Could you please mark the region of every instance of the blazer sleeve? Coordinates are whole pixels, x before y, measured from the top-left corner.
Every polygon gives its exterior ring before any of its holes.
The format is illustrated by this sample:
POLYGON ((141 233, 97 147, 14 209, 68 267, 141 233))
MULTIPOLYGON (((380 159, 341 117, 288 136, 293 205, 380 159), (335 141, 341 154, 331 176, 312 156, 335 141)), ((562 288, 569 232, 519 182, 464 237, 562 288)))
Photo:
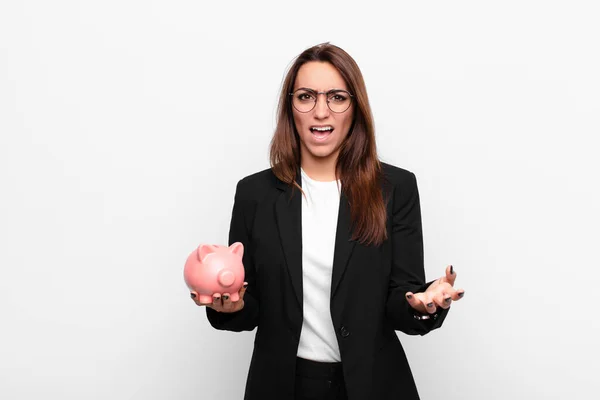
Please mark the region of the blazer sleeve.
POLYGON ((249 283, 244 296, 244 307, 239 311, 232 313, 226 313, 218 312, 211 308, 206 307, 206 313, 208 320, 213 327, 220 330, 225 330, 238 332, 243 331, 251 331, 258 325, 259 309, 258 294, 256 290, 255 269, 252 257, 252 251, 251 234, 248 228, 251 224, 248 218, 253 215, 252 202, 245 198, 243 190, 241 188, 243 180, 237 183, 233 207, 229 233, 229 246, 235 242, 240 242, 244 245, 243 262, 245 273, 245 281, 249 283))
POLYGON ((392 267, 386 307, 386 317, 391 323, 394 329, 410 335, 424 335, 441 326, 449 310, 438 307, 435 319, 418 320, 413 317, 418 312, 412 308, 406 299, 405 294, 410 291, 416 293, 425 291, 434 281, 425 283, 423 239, 420 200, 415 173, 410 172, 409 178, 394 187, 392 212, 392 232, 391 236, 392 254, 392 267))

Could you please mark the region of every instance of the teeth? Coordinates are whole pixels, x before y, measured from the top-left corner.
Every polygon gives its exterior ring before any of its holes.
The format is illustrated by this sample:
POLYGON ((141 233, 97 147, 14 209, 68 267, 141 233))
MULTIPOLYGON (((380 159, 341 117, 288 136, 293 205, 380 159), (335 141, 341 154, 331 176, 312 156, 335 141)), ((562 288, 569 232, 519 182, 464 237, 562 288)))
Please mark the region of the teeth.
POLYGON ((334 128, 330 127, 312 127, 311 130, 314 130, 322 132, 326 131, 330 131, 334 128))

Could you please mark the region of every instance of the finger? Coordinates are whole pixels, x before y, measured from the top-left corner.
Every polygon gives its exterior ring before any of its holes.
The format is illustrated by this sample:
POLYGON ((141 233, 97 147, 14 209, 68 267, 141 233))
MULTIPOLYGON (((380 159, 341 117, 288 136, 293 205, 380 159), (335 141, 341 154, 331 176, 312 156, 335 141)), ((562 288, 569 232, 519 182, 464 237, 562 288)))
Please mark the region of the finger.
POLYGON ((419 297, 422 294, 415 294, 411 292, 407 292, 405 295, 407 301, 412 308, 422 314, 426 314, 427 312, 425 306, 422 302, 419 297))
POLYGON ((436 306, 446 309, 450 307, 452 299, 450 294, 449 294, 445 291, 441 291, 435 295, 434 300, 436 304, 436 306))
POLYGON ((434 313, 436 310, 435 302, 433 300, 433 296, 436 294, 430 293, 425 292, 423 293, 419 293, 415 294, 415 296, 422 304, 422 313, 434 313))
POLYGON ((450 265, 448 267, 447 265, 445 277, 447 282, 451 285, 454 286, 454 283, 456 279, 456 272, 453 267, 454 266, 450 265))
POLYGON ((222 296, 222 297, 223 310, 227 311, 232 309, 233 304, 231 301, 229 293, 224 293, 222 296))
POLYGON ((196 292, 191 292, 190 294, 192 298, 198 306, 204 306, 211 307, 212 309, 212 304, 210 301, 210 296, 202 295, 200 295, 196 292))
POLYGON ((199 303, 199 297, 196 291, 191 291, 190 294, 191 299, 199 306, 203 304, 199 303))
POLYGON ((455 291, 452 295, 452 300, 455 301, 459 300, 464 297, 465 291, 462 289, 457 289, 459 290, 455 290, 455 291))
POLYGON ((221 294, 219 293, 214 293, 212 297, 212 305, 211 303, 210 307, 218 311, 220 311, 222 308, 221 294))
POLYGON ((432 295, 429 295, 423 294, 423 298, 421 300, 423 303, 425 307, 426 312, 430 313, 431 314, 435 312, 436 310, 436 306, 434 301, 432 297, 432 295))
POLYGON ((246 282, 245 281, 242 287, 239 292, 239 296, 240 300, 243 299, 245 293, 248 286, 248 283, 246 282))

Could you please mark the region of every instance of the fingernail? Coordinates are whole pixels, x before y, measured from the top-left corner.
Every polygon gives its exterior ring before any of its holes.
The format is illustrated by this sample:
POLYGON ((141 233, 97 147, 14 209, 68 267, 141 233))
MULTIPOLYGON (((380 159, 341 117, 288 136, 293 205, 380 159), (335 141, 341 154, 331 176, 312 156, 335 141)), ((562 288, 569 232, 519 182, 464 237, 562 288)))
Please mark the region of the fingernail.
POLYGON ((455 274, 454 273, 453 267, 451 264, 451 275, 455 274))
POLYGON ((445 299, 444 298, 445 303, 450 303, 451 299, 450 297, 445 299))
POLYGON ((224 296, 223 297, 224 300, 228 300, 229 298, 230 297, 226 295, 224 296))
POLYGON ((428 302, 427 307, 433 307, 433 302, 429 303, 428 302))
POLYGON ((410 294, 406 296, 408 300, 409 299, 412 299, 413 297, 414 296, 410 294))
POLYGON ((244 283, 243 286, 243 288, 247 288, 248 287, 248 283, 244 283))
POLYGON ((464 292, 461 292, 457 294, 459 295, 457 296, 462 297, 464 294, 464 292))
POLYGON ((214 296, 213 301, 219 301, 220 299, 220 297, 215 297, 214 296))
POLYGON ((196 294, 192 293, 190 293, 191 298, 196 298, 196 294))

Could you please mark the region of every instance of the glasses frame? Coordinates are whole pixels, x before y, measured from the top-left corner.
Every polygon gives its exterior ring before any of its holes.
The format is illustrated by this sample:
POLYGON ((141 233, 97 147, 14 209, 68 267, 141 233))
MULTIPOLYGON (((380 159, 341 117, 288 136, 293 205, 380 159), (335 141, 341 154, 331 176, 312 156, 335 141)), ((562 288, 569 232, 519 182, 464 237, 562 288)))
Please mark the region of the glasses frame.
POLYGON ((294 96, 296 92, 302 90, 310 92, 315 95, 315 100, 311 109, 307 111, 302 111, 295 107, 294 103, 294 99, 291 100, 292 107, 301 113, 307 113, 313 111, 318 101, 318 96, 323 93, 326 97, 326 104, 330 111, 334 113, 339 114, 346 112, 352 105, 354 96, 346 90, 340 89, 332 89, 326 92, 322 91, 317 91, 313 89, 307 88, 302 87, 297 89, 289 94, 289 96, 294 96), (333 93, 335 92, 341 92, 345 93, 349 96, 350 100, 348 107, 343 111, 335 111, 330 107, 329 100, 329 94, 333 93))

